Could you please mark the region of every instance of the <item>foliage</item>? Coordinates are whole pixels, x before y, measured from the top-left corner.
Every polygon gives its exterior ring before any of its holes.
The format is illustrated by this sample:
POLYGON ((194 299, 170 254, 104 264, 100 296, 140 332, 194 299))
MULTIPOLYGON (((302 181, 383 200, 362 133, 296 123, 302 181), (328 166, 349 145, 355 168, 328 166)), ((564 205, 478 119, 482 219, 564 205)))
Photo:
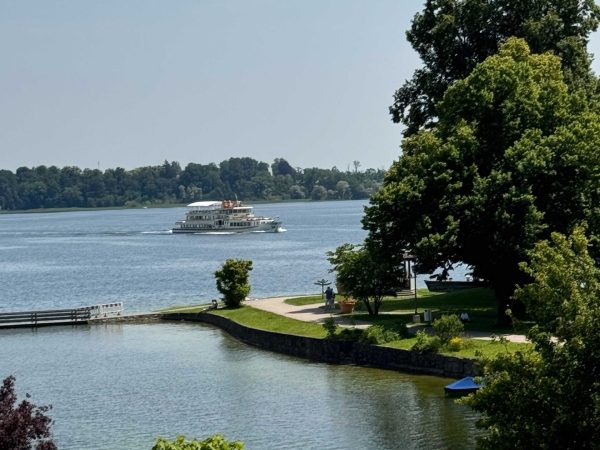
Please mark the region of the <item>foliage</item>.
POLYGON ((448 345, 451 339, 460 336, 464 330, 464 325, 457 315, 443 315, 442 317, 433 321, 432 326, 436 334, 439 338, 442 346, 448 345))
POLYGON ((448 89, 439 107, 439 121, 431 130, 419 132, 404 140, 402 157, 389 169, 382 189, 373 197, 362 222, 372 240, 393 258, 407 250, 417 256, 421 272, 431 272, 450 263, 462 262, 472 267, 474 276, 489 282, 496 295, 498 322, 506 321, 504 313, 516 284, 524 282, 528 277, 519 270, 519 262, 526 260, 528 250, 552 231, 567 233, 578 221, 587 220, 592 235, 600 231, 600 210, 594 206, 600 202, 600 179, 596 175, 600 170, 600 120, 583 95, 569 91, 564 79, 560 59, 552 54, 533 55, 523 40, 511 38, 500 47, 499 53, 478 64, 465 79, 457 81, 448 89))
POLYGON ((252 261, 248 260, 234 259, 227 259, 221 268, 215 272, 216 283, 218 291, 223 295, 223 300, 227 307, 234 308, 239 307, 241 303, 249 295, 251 288, 249 282, 249 273, 252 269, 252 261))
POLYGON ((416 334, 416 341, 411 348, 411 350, 416 351, 420 353, 436 353, 440 350, 441 346, 441 342, 438 336, 430 336, 423 330, 419 330, 416 334))
POLYGON ((589 241, 585 235, 583 227, 577 227, 569 237, 553 232, 549 241, 539 242, 531 252, 531 261, 523 267, 533 279, 533 283, 518 290, 516 295, 530 307, 530 311, 540 323, 527 334, 535 348, 511 354, 503 354, 484 362, 485 386, 464 402, 483 414, 479 426, 486 429, 480 443, 482 448, 546 448, 577 449, 596 448, 600 435, 600 365, 600 326, 597 320, 600 314, 600 271, 588 252, 589 241))
POLYGON ((446 346, 446 349, 451 352, 456 352, 460 351, 464 344, 462 339, 460 337, 456 336, 451 338, 446 346))
POLYGON ((45 414, 52 408, 48 406, 37 406, 28 400, 23 400, 17 406, 17 398, 14 387, 15 379, 12 375, 3 380, 0 390, 0 449, 13 450, 55 450, 56 446, 51 439, 50 427, 53 421, 45 414))
POLYGON ((330 339, 334 338, 338 329, 338 325, 336 324, 334 318, 330 317, 326 319, 325 320, 322 325, 325 330, 327 334, 326 338, 330 339))
POLYGON ((286 160, 277 157, 271 167, 271 173, 268 164, 247 157, 226 159, 219 164, 205 164, 189 163, 183 170, 177 162, 165 161, 162 165, 142 167, 131 170, 121 168, 101 170, 68 166, 61 168, 55 166, 21 167, 14 173, 8 170, 0 170, 0 210, 47 208, 113 207, 117 206, 134 207, 141 205, 190 202, 200 200, 221 200, 237 196, 241 199, 252 200, 272 200, 301 199, 310 197, 316 188, 319 193, 313 199, 364 199, 377 190, 383 181, 383 170, 368 169, 364 171, 311 168, 306 169, 292 168, 286 160))
POLYGON ((403 122, 406 126, 405 135, 413 135, 424 127, 433 127, 439 114, 438 104, 442 99, 446 90, 456 81, 465 78, 480 63, 488 57, 497 53, 501 43, 511 36, 524 38, 535 53, 551 51, 562 59, 562 70, 569 85, 574 89, 580 86, 596 84, 589 67, 591 58, 586 49, 588 35, 597 28, 600 10, 593 0, 490 0, 483 2, 479 0, 426 0, 424 10, 415 15, 407 39, 423 61, 424 66, 416 70, 413 76, 396 93, 390 111, 394 122, 403 122))
POLYGON ((365 331, 359 328, 354 328, 342 327, 338 332, 335 337, 336 339, 346 341, 350 341, 357 342, 361 340, 365 331))
POLYGON ((372 325, 365 329, 360 339, 361 342, 378 345, 400 340, 407 335, 407 329, 405 324, 397 325, 393 329, 380 324, 375 325, 372 325))
MULTIPOLYGON (((460 350, 451 349, 450 347, 444 348, 439 347, 439 353, 463 358, 467 358, 477 360, 494 357, 499 354, 512 353, 519 351, 524 351, 532 347, 532 344, 519 342, 508 342, 505 344, 499 343, 498 340, 461 338, 461 346, 460 350)), ((414 336, 387 344, 389 347, 407 350, 412 350, 418 338, 414 336)))
POLYGON ((363 302, 368 311, 369 315, 378 315, 380 307, 385 295, 399 287, 406 275, 402 266, 394 264, 393 260, 383 257, 382 253, 375 246, 369 245, 368 241, 362 246, 356 246, 352 244, 344 244, 332 252, 327 252, 328 258, 333 267, 331 271, 336 273, 337 282, 344 286, 345 293, 363 302))
POLYGON ((184 436, 178 436, 173 442, 160 437, 158 438, 156 443, 151 450, 243 450, 244 445, 241 441, 231 442, 227 441, 222 435, 216 434, 201 441, 197 440, 191 440, 187 441, 184 436))

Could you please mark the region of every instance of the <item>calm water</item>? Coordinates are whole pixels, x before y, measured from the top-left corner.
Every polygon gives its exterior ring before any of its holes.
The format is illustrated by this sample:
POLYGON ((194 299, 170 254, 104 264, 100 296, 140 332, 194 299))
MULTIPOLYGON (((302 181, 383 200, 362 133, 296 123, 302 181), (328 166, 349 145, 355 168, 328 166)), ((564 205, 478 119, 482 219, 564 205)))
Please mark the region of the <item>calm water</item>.
POLYGON ((184 217, 185 208, 146 209, 36 214, 0 215, 0 284, 3 288, 0 300, 0 310, 66 307, 118 301, 123 301, 128 311, 147 311, 171 305, 205 302, 217 296, 213 272, 228 258, 252 259, 255 267, 251 274, 252 297, 318 292, 320 288, 313 283, 318 279, 331 278, 325 252, 345 242, 360 243, 366 234, 360 227, 364 201, 336 202, 257 205, 256 213, 281 217, 288 232, 270 233, 187 235, 172 235, 169 230, 176 220, 184 217))
MULTIPOLYGON (((212 326, 176 323, 0 331, 0 377, 15 374, 19 393, 31 392, 35 403, 53 405, 54 435, 60 449, 149 449, 157 435, 173 437, 177 434, 202 437, 218 432, 245 442, 248 449, 323 449, 472 448, 474 414, 443 397, 444 379, 404 375, 389 371, 311 363, 262 351, 240 344, 212 326)), ((365 234, 360 228, 363 202, 258 205, 257 212, 282 218, 287 232, 278 234, 172 236, 168 231, 173 222, 183 216, 184 208, 13 215, 0 215, 0 310, 67 307, 123 300, 128 311, 146 311, 170 305, 205 301, 217 295, 212 274, 227 257, 242 257, 255 261, 251 279, 254 297, 317 291, 314 280, 331 277, 324 254, 344 242, 360 242, 365 234)))

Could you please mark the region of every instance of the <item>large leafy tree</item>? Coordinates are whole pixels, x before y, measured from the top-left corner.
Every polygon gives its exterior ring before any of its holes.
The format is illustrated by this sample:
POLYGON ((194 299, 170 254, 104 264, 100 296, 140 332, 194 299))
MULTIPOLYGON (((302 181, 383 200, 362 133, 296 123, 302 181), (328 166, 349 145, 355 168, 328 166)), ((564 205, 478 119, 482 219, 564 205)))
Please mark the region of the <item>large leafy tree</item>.
POLYGON ((452 263, 463 262, 473 267, 475 276, 488 281, 496 293, 500 320, 516 284, 524 279, 517 265, 528 257, 526 252, 552 231, 568 232, 577 221, 586 220, 593 234, 600 232, 600 153, 600 117, 591 109, 583 96, 569 91, 564 79, 559 58, 551 54, 533 55, 524 40, 511 38, 500 49, 498 54, 490 57, 476 67, 468 77, 453 84, 439 105, 440 117, 436 126, 405 139, 401 158, 393 164, 386 177, 383 189, 373 196, 363 222, 372 239, 393 256, 408 250, 417 256, 422 271, 428 272, 452 263))
POLYGON ((362 302, 370 315, 377 316, 382 303, 385 296, 399 289, 405 281, 407 275, 402 260, 395 261, 386 257, 377 246, 367 240, 363 245, 359 246, 347 243, 340 246, 334 251, 327 253, 329 262, 333 265, 332 271, 336 273, 337 284, 343 286, 344 292, 362 302))
POLYGON ((596 30, 600 16, 600 9, 593 0, 426 0, 424 10, 414 16, 411 29, 407 33, 407 39, 422 59, 424 66, 416 70, 413 76, 394 94, 394 102, 390 109, 393 120, 406 124, 406 135, 413 134, 424 127, 434 125, 439 114, 437 105, 450 85, 468 75, 476 65, 497 52, 501 43, 511 36, 524 38, 536 54, 551 51, 561 57, 567 83, 574 88, 584 87, 595 90, 596 79, 590 73, 590 57, 586 49, 589 33, 596 30))
POLYGON ((550 240, 540 242, 531 253, 531 262, 523 267, 534 281, 517 291, 517 296, 527 304, 531 313, 539 324, 530 331, 528 336, 534 346, 532 350, 502 354, 484 365, 485 386, 464 402, 483 414, 478 424, 485 430, 479 442, 481 448, 492 449, 533 448, 590 449, 597 448, 600 440, 600 341, 600 271, 588 251, 589 242, 581 228, 577 226, 570 237, 554 232, 550 240))
POLYGON ((17 404, 17 396, 15 392, 15 379, 12 375, 3 380, 2 386, 0 386, 0 449, 13 450, 55 450, 57 446, 52 442, 50 428, 52 421, 45 413, 51 408, 47 406, 37 406, 26 399, 17 404))

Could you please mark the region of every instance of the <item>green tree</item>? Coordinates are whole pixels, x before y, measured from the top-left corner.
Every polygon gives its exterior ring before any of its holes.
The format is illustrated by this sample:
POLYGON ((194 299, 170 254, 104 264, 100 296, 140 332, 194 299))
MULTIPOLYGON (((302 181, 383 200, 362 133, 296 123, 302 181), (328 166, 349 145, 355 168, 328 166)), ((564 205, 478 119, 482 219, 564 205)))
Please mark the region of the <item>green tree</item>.
POLYGON ((344 292, 364 303, 369 315, 378 315, 380 307, 385 296, 398 290, 407 276, 403 265, 393 263, 391 259, 385 257, 376 247, 366 242, 362 247, 347 243, 340 246, 334 251, 327 252, 328 260, 332 266, 331 271, 336 273, 337 283, 343 286, 344 292))
POLYGON ((239 259, 227 259, 221 268, 215 272, 216 284, 218 290, 223 296, 224 303, 229 307, 234 308, 239 307, 241 303, 249 295, 251 288, 249 282, 249 273, 252 269, 252 261, 239 259))
POLYGON ((423 61, 424 66, 416 70, 413 76, 395 93, 394 102, 390 109, 393 121, 405 123, 405 135, 412 135, 424 127, 434 126, 439 113, 437 106, 448 87, 456 81, 465 78, 476 65, 497 52, 501 44, 511 36, 524 38, 535 53, 551 51, 561 58, 566 79, 569 85, 575 88, 585 85, 595 90, 596 81, 590 70, 591 58, 586 49, 589 34, 596 30, 600 16, 600 8, 591 0, 427 0, 423 10, 414 16, 411 28, 406 34, 408 40, 423 61))
POLYGON ((569 237, 556 233, 552 234, 550 240, 539 242, 531 253, 531 262, 522 266, 534 282, 519 289, 516 295, 528 305, 530 313, 539 322, 527 335, 535 347, 528 351, 502 354, 484 363, 485 386, 464 402, 483 414, 478 424, 485 432, 480 439, 480 447, 488 449, 532 448, 589 449, 597 448, 600 437, 600 341, 600 327, 597 320, 600 315, 600 270, 588 252, 589 242, 582 227, 577 227, 569 237))
POLYGON ((272 176, 284 176, 288 175, 292 177, 293 180, 296 176, 296 171, 285 159, 281 158, 276 158, 271 165, 272 176))
POLYGON ((216 434, 201 441, 197 440, 191 440, 187 441, 184 436, 178 436, 173 442, 166 439, 159 437, 151 450, 243 450, 244 444, 239 441, 232 442, 228 441, 220 434, 216 434))
POLYGON ((600 210, 594 206, 600 201, 600 180, 596 175, 600 170, 600 130, 598 114, 590 110, 584 98, 577 93, 570 93, 564 81, 559 58, 550 54, 532 55, 526 43, 519 39, 509 39, 499 52, 478 65, 468 77, 450 87, 439 106, 440 118, 437 126, 404 139, 402 156, 389 170, 382 189, 373 196, 363 221, 371 239, 393 256, 409 250, 417 256, 421 272, 433 272, 436 268, 459 262, 472 266, 474 276, 488 281, 496 293, 499 322, 506 322, 505 310, 516 285, 526 278, 518 266, 538 240, 547 238, 552 230, 568 233, 578 221, 587 220, 593 235, 600 233, 600 210))

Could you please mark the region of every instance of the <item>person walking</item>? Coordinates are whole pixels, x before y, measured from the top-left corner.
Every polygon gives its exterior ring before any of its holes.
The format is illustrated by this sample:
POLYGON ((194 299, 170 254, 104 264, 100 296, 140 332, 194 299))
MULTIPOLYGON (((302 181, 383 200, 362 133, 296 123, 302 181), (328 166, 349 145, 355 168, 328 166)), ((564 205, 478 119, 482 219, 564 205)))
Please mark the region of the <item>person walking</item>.
POLYGON ((334 301, 335 295, 332 288, 328 286, 325 292, 325 308, 326 310, 330 310, 334 308, 334 301))

